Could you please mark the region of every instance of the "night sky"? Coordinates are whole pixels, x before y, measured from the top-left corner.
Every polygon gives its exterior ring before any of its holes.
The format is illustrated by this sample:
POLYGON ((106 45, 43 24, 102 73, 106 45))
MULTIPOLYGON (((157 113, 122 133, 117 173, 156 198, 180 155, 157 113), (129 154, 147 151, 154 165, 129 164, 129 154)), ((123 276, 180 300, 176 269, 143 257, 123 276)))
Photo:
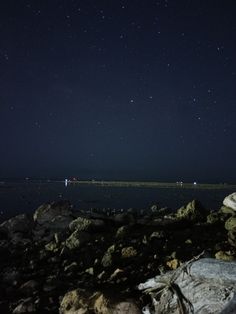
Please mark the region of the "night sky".
POLYGON ((39 1, 7 0, 0 2, 0 134, 1 140, 0 177, 29 177, 62 178, 74 176, 83 179, 153 180, 161 181, 236 182, 236 28, 236 1, 135 0, 118 1, 92 0, 39 1))

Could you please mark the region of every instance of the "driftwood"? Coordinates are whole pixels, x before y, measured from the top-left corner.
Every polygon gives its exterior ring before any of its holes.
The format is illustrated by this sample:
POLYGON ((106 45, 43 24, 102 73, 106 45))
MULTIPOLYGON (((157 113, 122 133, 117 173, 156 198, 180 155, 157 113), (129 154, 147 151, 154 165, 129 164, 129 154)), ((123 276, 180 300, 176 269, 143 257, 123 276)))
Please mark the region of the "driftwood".
POLYGON ((167 314, 173 313, 174 314, 196 313, 201 314, 229 314, 236 313, 236 262, 228 262, 207 258, 195 260, 200 256, 180 266, 177 270, 175 270, 155 277, 139 285, 138 288, 149 294, 152 299, 152 305, 147 305, 143 310, 144 314, 162 313, 167 314))

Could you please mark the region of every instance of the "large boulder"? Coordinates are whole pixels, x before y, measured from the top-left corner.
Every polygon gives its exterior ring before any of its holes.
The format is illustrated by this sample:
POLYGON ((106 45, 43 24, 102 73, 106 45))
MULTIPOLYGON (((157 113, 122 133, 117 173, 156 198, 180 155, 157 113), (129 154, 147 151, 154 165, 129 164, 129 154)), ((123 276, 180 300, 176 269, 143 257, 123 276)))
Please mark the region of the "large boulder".
POLYGON ((226 199, 223 200, 223 204, 227 207, 233 209, 235 212, 236 210, 236 192, 235 192, 231 194, 224 198, 226 199))
POLYGON ((72 206, 69 201, 62 200, 57 202, 47 203, 40 206, 35 212, 33 216, 34 221, 41 225, 46 223, 50 223, 56 216, 73 217, 72 206))
POLYGON ((196 261, 193 260, 184 264, 175 270, 152 278, 138 286, 139 289, 149 293, 153 301, 154 311, 151 311, 149 305, 147 305, 144 313, 161 313, 166 314, 171 313, 175 314, 180 313, 224 313, 226 314, 235 313, 235 308, 236 270, 236 263, 208 258, 204 258, 196 261), (227 310, 232 306, 232 302, 234 306, 234 311, 227 310), (156 302, 156 298, 158 295, 158 302, 156 302))
POLYGON ((58 202, 49 203, 41 205, 35 212, 33 216, 35 223, 35 227, 33 232, 34 234, 34 240, 47 242, 51 240, 54 236, 54 234, 59 232, 63 232, 68 229, 69 224, 74 218, 74 213, 72 209, 72 205, 67 201, 60 201, 58 202))

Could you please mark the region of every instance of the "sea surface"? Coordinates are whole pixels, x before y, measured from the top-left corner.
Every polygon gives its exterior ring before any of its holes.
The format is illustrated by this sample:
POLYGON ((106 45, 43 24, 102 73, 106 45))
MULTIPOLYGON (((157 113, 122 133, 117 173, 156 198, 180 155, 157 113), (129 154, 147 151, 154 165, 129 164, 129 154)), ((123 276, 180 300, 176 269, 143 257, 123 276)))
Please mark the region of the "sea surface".
POLYGON ((125 210, 129 208, 134 208, 139 211, 143 209, 148 209, 151 205, 156 204, 160 207, 168 207, 175 210, 192 200, 197 199, 207 208, 213 210, 219 209, 225 196, 226 196, 236 191, 229 187, 218 189, 204 189, 196 187, 189 189, 178 187, 174 188, 146 187, 117 187, 89 185, 73 184, 66 186, 64 182, 54 182, 32 181, 16 181, 0 182, 0 222, 21 213, 33 213, 42 203, 55 201, 63 199, 70 200, 75 208, 88 210, 95 209, 103 210, 105 208, 120 210, 121 209, 125 210))

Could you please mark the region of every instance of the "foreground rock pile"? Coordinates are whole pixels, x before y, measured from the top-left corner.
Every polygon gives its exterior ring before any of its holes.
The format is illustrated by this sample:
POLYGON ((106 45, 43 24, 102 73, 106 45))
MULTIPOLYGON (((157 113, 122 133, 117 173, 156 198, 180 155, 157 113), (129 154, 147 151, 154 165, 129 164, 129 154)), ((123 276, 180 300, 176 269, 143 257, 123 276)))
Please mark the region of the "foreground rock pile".
POLYGON ((168 208, 160 209, 155 205, 141 215, 132 209, 117 214, 92 212, 88 213, 74 210, 68 200, 41 205, 35 212, 32 217, 25 214, 19 215, 5 222, 0 225, 0 313, 54 313, 69 314, 98 313, 102 314, 119 313, 142 313, 142 308, 151 302, 151 298, 137 288, 139 284, 152 277, 169 270, 175 270, 185 262, 204 251, 206 256, 227 261, 232 261, 236 259, 236 212, 234 207, 224 206, 217 211, 211 212, 206 210, 199 202, 195 200, 173 213, 168 208))

